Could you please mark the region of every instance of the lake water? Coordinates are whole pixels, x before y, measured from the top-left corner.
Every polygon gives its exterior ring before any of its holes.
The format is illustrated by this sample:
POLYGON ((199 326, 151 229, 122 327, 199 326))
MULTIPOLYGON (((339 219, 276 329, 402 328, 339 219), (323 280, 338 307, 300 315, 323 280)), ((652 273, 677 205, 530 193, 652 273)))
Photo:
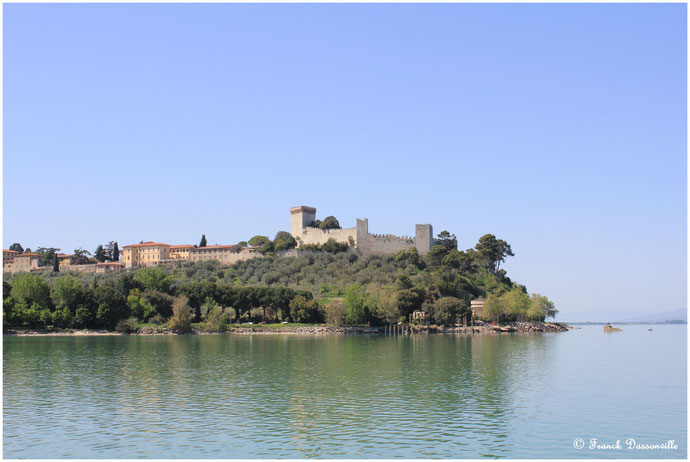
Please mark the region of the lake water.
POLYGON ((486 456, 518 458, 685 458, 687 454, 686 425, 686 330, 684 326, 669 326, 622 326, 623 332, 606 335, 600 325, 564 333, 538 334, 455 335, 251 336, 230 335, 166 337, 4 337, 4 457, 9 458, 296 458, 308 457, 335 458, 477 458, 486 456), (626 449, 627 438, 634 438, 638 444, 659 444, 674 439, 678 450, 626 449), (621 449, 588 449, 591 437, 611 446, 621 439, 621 449), (576 437, 587 442, 583 450, 573 447, 576 437))

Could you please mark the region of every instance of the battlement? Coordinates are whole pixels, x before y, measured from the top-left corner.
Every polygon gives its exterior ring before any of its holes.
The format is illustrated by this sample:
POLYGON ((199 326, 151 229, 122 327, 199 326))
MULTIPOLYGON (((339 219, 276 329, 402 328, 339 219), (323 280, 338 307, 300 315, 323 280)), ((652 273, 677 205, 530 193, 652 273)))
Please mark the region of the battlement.
POLYGON ((298 206, 290 208, 291 216, 291 234, 297 239, 300 246, 311 244, 321 245, 331 239, 352 245, 365 254, 382 253, 386 254, 395 253, 415 246, 421 255, 428 253, 434 243, 432 226, 428 224, 415 224, 415 236, 399 236, 391 234, 373 234, 368 232, 368 218, 357 219, 356 227, 352 228, 330 229, 313 228, 308 226, 316 219, 316 207, 298 206))

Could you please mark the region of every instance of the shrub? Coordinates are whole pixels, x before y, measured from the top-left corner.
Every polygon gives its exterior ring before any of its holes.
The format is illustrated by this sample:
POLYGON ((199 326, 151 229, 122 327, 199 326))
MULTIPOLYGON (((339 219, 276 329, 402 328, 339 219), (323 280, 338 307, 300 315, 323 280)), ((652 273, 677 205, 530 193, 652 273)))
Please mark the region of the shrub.
POLYGON ((160 325, 164 324, 166 319, 161 315, 159 314, 156 314, 148 321, 156 325, 160 325))
POLYGON ((137 323, 137 319, 133 317, 129 317, 131 318, 119 320, 115 328, 116 332, 128 334, 138 332, 137 323))
POLYGON ((173 315, 169 321, 169 326, 172 331, 176 333, 186 333, 192 331, 192 311, 188 304, 188 298, 185 296, 178 296, 173 303, 173 315))

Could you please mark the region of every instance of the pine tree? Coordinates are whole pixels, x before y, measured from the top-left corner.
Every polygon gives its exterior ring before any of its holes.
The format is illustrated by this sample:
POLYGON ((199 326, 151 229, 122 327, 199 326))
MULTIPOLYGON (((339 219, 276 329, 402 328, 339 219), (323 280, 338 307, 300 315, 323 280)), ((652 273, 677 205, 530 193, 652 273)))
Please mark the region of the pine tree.
POLYGON ((119 249, 118 244, 119 243, 115 242, 113 247, 112 260, 112 261, 116 262, 119 261, 119 249))
POLYGON ((94 256, 95 259, 99 262, 103 262, 105 261, 107 257, 106 252, 102 245, 99 245, 96 250, 94 256))
POLYGON ((200 242, 199 247, 206 247, 207 243, 207 242, 205 234, 203 234, 200 242))

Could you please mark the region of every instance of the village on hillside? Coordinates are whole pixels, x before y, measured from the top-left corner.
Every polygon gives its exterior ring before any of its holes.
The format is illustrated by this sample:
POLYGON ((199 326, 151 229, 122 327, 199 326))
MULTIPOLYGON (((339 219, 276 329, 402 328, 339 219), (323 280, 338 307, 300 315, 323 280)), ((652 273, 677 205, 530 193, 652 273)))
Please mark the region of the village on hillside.
MULTIPOLYGON (((215 260, 224 265, 230 265, 240 261, 263 256, 262 247, 249 245, 245 242, 232 245, 206 245, 205 234, 199 245, 171 245, 159 242, 149 241, 124 246, 121 251, 112 248, 100 259, 85 252, 79 255, 49 252, 48 258, 44 252, 40 253, 15 249, 3 249, 3 270, 9 273, 38 271, 49 265, 54 265, 54 270, 101 273, 129 268, 153 266, 182 261, 200 261, 215 260)), ((360 254, 392 254, 415 247, 421 255, 427 254, 436 241, 433 237, 433 227, 429 224, 416 224, 414 237, 385 234, 372 234, 368 232, 368 219, 357 219, 356 227, 342 228, 334 217, 327 217, 323 222, 316 219, 316 207, 298 206, 290 208, 291 220, 291 236, 293 240, 280 250, 288 250, 292 248, 314 248, 330 242, 347 245, 360 254)))

